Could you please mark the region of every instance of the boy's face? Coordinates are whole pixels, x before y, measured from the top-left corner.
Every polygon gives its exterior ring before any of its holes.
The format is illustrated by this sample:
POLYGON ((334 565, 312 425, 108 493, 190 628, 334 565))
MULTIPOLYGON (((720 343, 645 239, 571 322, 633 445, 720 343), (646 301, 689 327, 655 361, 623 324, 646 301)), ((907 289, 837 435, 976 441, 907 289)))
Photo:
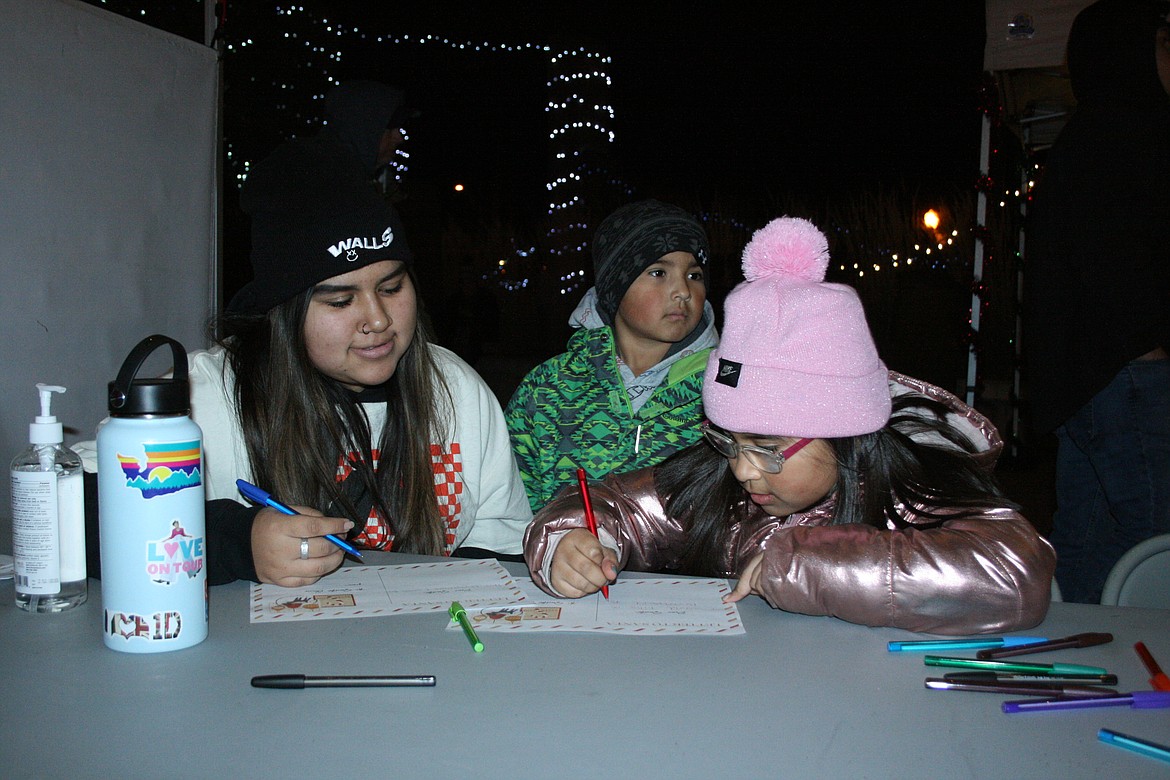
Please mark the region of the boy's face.
POLYGON ((615 316, 614 328, 619 340, 633 339, 646 343, 672 344, 682 340, 696 327, 702 315, 706 293, 703 270, 694 256, 690 252, 676 251, 663 256, 649 266, 637 277, 624 294, 615 316))

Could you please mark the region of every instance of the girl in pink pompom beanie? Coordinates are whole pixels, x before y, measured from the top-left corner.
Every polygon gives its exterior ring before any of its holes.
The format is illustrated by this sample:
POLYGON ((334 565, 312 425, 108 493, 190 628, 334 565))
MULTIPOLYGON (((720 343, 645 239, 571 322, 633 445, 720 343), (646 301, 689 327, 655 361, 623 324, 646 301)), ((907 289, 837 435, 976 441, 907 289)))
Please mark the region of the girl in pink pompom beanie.
POLYGON ((744 251, 744 281, 726 298, 722 341, 710 354, 703 388, 705 440, 655 467, 608 477, 590 489, 599 534, 588 532, 578 488, 568 487, 538 513, 525 535, 525 556, 535 582, 552 595, 579 598, 617 581, 621 569, 739 578, 729 602, 756 594, 778 609, 925 632, 967 634, 1030 628, 1046 614, 1055 559, 1051 548, 997 487, 991 472, 1003 442, 989 420, 942 389, 888 370, 878 356, 857 294, 851 287, 824 282, 829 256, 826 237, 809 221, 784 217, 758 230, 744 251))

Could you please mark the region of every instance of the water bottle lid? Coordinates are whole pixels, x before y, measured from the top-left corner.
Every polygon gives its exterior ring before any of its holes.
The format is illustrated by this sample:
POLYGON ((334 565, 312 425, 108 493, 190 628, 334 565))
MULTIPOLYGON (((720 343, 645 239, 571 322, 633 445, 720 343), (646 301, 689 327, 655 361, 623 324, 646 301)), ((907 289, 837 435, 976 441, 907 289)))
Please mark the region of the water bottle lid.
POLYGON ((164 335, 156 334, 143 339, 126 358, 116 379, 108 384, 108 408, 111 416, 173 415, 190 413, 188 370, 185 348, 177 341, 164 335), (168 343, 171 347, 173 366, 172 376, 167 378, 136 379, 135 375, 149 355, 156 349, 168 343))

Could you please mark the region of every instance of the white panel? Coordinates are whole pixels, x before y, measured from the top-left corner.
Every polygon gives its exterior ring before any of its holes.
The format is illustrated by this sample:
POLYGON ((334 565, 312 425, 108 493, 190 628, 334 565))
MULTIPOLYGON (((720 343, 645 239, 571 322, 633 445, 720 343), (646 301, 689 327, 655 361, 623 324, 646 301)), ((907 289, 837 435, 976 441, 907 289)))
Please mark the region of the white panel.
MULTIPOLYGON (((217 297, 216 218, 216 153, 217 68, 214 50, 88 5, 65 0, 0 0, 0 287, 0 459, 6 464, 27 442, 27 426, 37 410, 35 382, 66 385, 68 392, 54 400, 54 410, 67 428, 66 443, 93 437, 96 424, 105 416, 106 384, 114 378, 125 354, 143 337, 157 331, 178 338, 189 350, 205 346, 204 329, 217 297)), ((10 517, 7 478, 0 517, 10 517)))

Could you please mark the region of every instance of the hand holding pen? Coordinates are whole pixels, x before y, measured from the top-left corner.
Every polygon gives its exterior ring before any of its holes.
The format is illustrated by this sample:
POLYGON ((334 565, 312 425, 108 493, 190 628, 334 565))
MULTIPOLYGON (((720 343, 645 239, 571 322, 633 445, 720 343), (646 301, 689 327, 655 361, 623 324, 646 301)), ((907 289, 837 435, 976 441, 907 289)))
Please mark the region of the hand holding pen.
MULTIPOLYGON (((585 517, 589 530, 600 543, 595 515, 592 506, 585 469, 579 467, 577 470, 577 477, 584 507, 585 517)), ((609 598, 608 584, 601 585, 601 591, 605 599, 609 598)), ((601 564, 604 572, 604 558, 601 564)))
MULTIPOLYGON (((582 484, 582 498, 586 511, 586 521, 588 528, 572 528, 560 538, 556 545, 548 575, 549 583, 555 592, 565 597, 576 598, 590 595, 600 590, 608 599, 608 585, 617 575, 617 560, 614 551, 601 544, 596 532, 596 518, 592 514, 592 506, 589 501, 587 484, 582 484)), ((579 484, 585 480, 584 469, 578 469, 579 484)))
POLYGON ((308 508, 297 511, 276 500, 266 492, 242 480, 237 480, 237 485, 243 494, 253 502, 272 509, 285 519, 275 520, 272 513, 260 512, 252 526, 252 555, 258 580, 288 587, 309 585, 339 567, 343 561, 342 550, 361 558, 361 553, 335 534, 343 534, 354 525, 346 518, 326 517, 308 508), (294 548, 292 557, 287 553, 291 542, 294 548))
MULTIPOLYGON (((237 486, 242 494, 255 503, 268 506, 286 515, 295 515, 299 513, 275 499, 267 492, 241 479, 236 479, 237 486)), ((328 532, 323 537, 344 551, 361 559, 362 554, 354 547, 347 542, 328 532)), ((309 557, 302 554, 302 558, 309 557)))

